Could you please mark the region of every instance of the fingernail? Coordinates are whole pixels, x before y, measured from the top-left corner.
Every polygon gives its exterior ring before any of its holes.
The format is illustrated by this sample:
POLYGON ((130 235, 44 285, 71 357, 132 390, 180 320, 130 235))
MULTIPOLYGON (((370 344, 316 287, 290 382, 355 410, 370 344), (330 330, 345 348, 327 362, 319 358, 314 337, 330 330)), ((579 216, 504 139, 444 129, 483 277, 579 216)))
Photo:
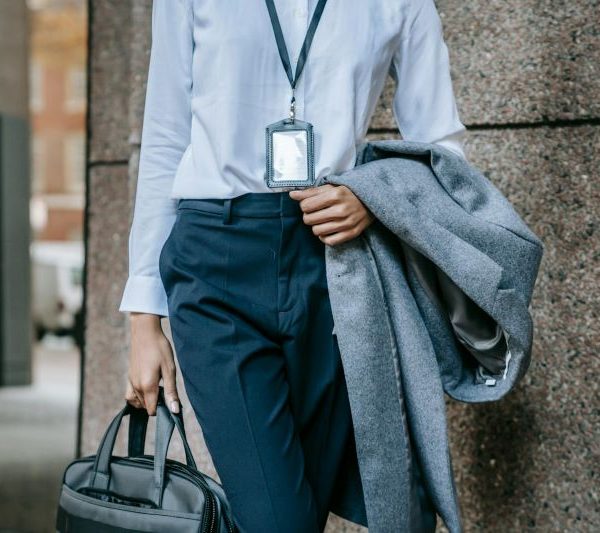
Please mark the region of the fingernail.
POLYGON ((171 403, 171 409, 173 413, 179 413, 179 402, 174 400, 171 403))

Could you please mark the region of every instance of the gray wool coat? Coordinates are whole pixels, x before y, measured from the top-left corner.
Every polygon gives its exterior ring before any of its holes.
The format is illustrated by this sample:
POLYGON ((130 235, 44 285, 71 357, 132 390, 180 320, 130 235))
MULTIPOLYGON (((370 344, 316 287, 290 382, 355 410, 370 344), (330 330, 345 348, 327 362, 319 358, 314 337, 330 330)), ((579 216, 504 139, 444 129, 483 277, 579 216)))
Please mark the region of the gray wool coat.
POLYGON ((530 302, 544 247, 539 238, 530 230, 501 192, 470 162, 438 144, 396 140, 366 142, 360 145, 354 169, 318 178, 317 185, 328 183, 348 186, 377 218, 358 238, 326 249, 327 278, 332 312, 350 398, 364 506, 355 487, 347 486, 333 512, 369 527, 370 533, 383 533, 431 531, 435 527, 428 515, 439 515, 451 533, 464 531, 448 443, 444 393, 461 402, 490 402, 502 398, 518 383, 530 365, 533 331, 530 302))

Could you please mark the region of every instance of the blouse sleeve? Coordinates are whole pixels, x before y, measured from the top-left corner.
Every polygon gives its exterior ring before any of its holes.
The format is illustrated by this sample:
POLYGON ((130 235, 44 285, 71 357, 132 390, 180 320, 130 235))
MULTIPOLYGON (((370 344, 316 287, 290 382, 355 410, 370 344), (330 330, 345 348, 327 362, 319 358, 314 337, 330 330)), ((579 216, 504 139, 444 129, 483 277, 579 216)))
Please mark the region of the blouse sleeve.
POLYGON ((408 0, 407 15, 390 67, 390 73, 396 83, 396 87, 393 102, 393 113, 403 139, 424 142, 438 143, 465 157, 463 145, 466 129, 459 117, 450 74, 449 54, 444 39, 441 21, 433 0, 408 0))
POLYGON ((158 263, 160 251, 174 223, 176 212, 176 200, 170 197, 173 180, 180 161, 190 143, 193 34, 193 20, 190 0, 154 0, 152 10, 152 35, 142 132, 139 167, 132 221, 128 240, 129 254, 128 276, 119 308, 120 312, 137 311, 168 317, 166 294, 159 274, 158 263))

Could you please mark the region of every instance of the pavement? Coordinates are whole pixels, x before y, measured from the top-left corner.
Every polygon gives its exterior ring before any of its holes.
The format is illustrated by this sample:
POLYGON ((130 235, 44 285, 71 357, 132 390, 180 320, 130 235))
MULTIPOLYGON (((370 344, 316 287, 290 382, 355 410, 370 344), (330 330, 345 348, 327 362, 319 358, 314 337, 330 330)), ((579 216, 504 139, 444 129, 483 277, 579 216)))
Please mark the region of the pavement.
POLYGON ((35 533, 54 532, 57 501, 63 472, 67 465, 75 456, 80 363, 78 349, 69 338, 46 337, 34 346, 33 357, 33 384, 28 386, 0 387, 0 533, 35 533))

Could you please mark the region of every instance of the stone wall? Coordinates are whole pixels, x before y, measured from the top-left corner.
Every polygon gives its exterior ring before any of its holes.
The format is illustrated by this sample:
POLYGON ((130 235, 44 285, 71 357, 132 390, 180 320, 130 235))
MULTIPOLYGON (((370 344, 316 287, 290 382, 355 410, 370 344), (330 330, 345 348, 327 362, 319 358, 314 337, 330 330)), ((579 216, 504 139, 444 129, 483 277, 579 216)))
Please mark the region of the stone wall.
MULTIPOLYGON (((525 378, 507 398, 493 404, 469 405, 447 400, 454 467, 467 531, 592 531, 600 529, 597 495, 598 435, 597 347, 600 343, 598 278, 600 271, 599 227, 600 189, 598 174, 600 147, 600 61, 598 1, 592 0, 572 2, 517 0, 502 2, 439 0, 461 118, 468 128, 467 156, 506 194, 529 225, 544 240, 546 250, 532 304, 536 333, 532 364, 525 378)), ((127 318, 117 311, 127 269, 127 240, 136 174, 148 52, 151 0, 90 0, 91 40, 91 73, 87 281, 87 320, 80 452, 92 454, 105 425, 123 403, 128 345, 127 318)), ((389 105, 392 86, 390 79, 370 129, 372 138, 398 136, 389 105)), ((216 476, 196 421, 189 408, 185 417, 201 467, 216 476)), ((328 531, 359 531, 354 527, 332 520, 328 531)), ((182 457, 178 440, 173 448, 174 457, 182 457)))

